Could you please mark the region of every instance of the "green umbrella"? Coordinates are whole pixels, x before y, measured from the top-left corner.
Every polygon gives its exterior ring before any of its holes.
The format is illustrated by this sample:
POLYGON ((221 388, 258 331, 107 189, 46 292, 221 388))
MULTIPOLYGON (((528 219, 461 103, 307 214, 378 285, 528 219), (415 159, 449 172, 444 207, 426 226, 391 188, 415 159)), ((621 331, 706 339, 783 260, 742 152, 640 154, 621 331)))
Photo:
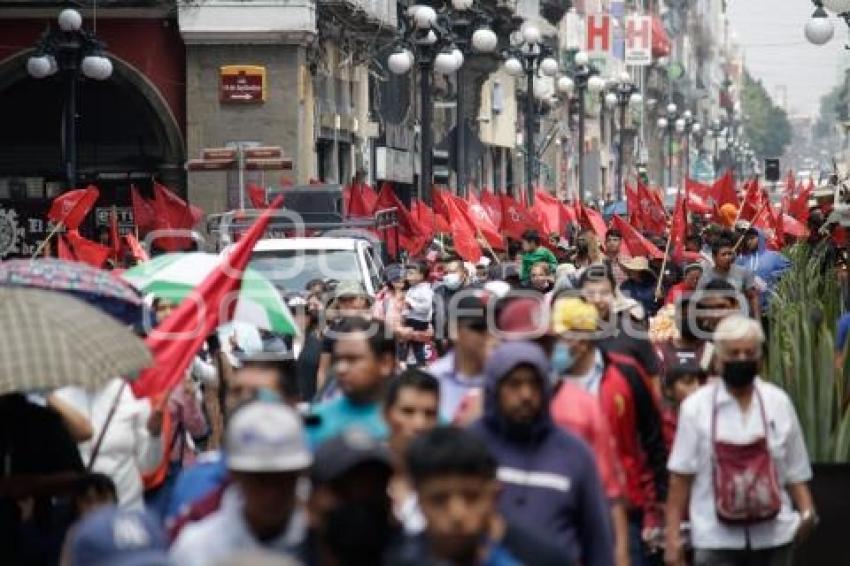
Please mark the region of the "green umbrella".
MULTIPOLYGON (((221 265, 221 257, 211 254, 196 252, 194 253, 175 253, 162 255, 124 272, 122 276, 143 293, 150 294, 178 303, 185 299, 212 271, 221 265)), ((233 319, 252 324, 260 328, 282 334, 296 335, 298 331, 290 312, 275 286, 266 278, 256 271, 249 268, 243 274, 242 283, 233 319)))

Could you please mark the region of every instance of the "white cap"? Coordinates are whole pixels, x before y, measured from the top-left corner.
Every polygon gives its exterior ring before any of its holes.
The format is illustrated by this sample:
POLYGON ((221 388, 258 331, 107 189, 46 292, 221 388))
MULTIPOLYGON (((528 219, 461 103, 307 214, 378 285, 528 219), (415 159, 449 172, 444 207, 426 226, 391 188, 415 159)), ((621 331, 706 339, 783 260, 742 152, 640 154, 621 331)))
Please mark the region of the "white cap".
POLYGON ((312 464, 312 456, 308 448, 305 433, 299 417, 296 412, 284 405, 270 402, 256 401, 244 406, 237 411, 229 421, 226 433, 227 465, 230 470, 245 472, 280 472, 306 470, 312 464))

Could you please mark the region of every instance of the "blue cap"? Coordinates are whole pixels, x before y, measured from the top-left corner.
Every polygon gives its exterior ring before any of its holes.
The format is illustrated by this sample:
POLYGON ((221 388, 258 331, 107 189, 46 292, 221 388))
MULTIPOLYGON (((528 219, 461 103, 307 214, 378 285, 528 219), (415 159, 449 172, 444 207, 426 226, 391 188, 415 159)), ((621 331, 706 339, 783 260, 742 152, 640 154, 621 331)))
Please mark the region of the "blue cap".
POLYGON ((115 506, 109 506, 98 510, 87 516, 73 528, 70 534, 69 554, 71 566, 173 566, 168 557, 167 540, 164 531, 153 516, 143 511, 122 509, 115 506))

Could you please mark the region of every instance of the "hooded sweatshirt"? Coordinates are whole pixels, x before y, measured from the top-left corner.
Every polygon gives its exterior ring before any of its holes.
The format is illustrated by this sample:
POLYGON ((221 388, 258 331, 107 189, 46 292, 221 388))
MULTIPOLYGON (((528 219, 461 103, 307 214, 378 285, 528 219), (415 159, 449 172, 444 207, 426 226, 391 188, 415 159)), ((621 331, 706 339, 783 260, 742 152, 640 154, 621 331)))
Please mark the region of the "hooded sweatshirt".
POLYGON ((790 261, 781 253, 767 249, 765 236, 762 230, 758 230, 758 248, 752 252, 741 252, 736 260, 736 264, 749 270, 764 282, 766 289, 759 289, 762 307, 766 306, 769 295, 777 283, 780 277, 790 267, 790 261))
POLYGON ((507 342, 498 347, 490 357, 485 368, 484 416, 471 426, 471 431, 481 437, 498 462, 498 477, 503 486, 500 504, 501 510, 508 520, 547 539, 564 551, 567 559, 588 566, 607 566, 613 564, 613 541, 608 509, 593 455, 587 445, 577 437, 555 425, 550 416, 551 389, 549 383, 549 362, 539 345, 526 342, 507 342), (518 366, 530 366, 537 372, 544 397, 540 413, 530 426, 520 428, 510 422, 500 411, 497 392, 502 381, 518 366))

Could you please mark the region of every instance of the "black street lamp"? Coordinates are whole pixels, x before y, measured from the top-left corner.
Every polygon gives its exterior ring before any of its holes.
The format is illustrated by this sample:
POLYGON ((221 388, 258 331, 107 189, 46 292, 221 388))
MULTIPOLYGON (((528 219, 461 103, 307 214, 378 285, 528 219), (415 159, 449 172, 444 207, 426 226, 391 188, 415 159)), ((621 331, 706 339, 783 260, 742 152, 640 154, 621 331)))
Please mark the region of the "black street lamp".
POLYGON ((525 148, 525 172, 527 201, 530 207, 534 202, 534 182, 535 178, 537 153, 534 137, 535 124, 537 119, 535 105, 535 77, 542 75, 553 78, 558 72, 558 61, 552 57, 553 50, 546 45, 542 43, 540 30, 533 25, 527 23, 521 29, 522 43, 506 52, 505 68, 510 75, 517 76, 525 75, 526 83, 525 132, 524 136, 525 148))
POLYGON ((31 77, 42 80, 58 73, 64 84, 65 96, 63 101, 62 124, 62 160, 66 189, 74 188, 78 182, 76 121, 77 117, 77 92, 81 75, 96 80, 106 80, 111 76, 113 68, 111 60, 102 55, 105 45, 92 34, 82 29, 82 15, 76 10, 68 8, 61 11, 57 20, 59 29, 49 29, 43 34, 35 48, 35 53, 28 59, 26 67, 31 77))
POLYGON ((720 168, 719 141, 724 133, 724 126, 720 119, 715 119, 712 123, 710 130, 711 137, 713 138, 713 168, 716 177, 720 168))
POLYGON ((578 141, 577 145, 578 169, 578 200, 583 203, 585 199, 584 153, 585 149, 585 96, 588 91, 594 94, 601 93, 605 86, 605 81, 599 77, 596 69, 590 65, 587 53, 579 51, 574 54, 572 71, 569 76, 561 77, 558 81, 558 90, 562 93, 569 95, 574 92, 577 103, 578 125, 578 141))
POLYGON ((626 116, 630 105, 637 108, 642 102, 642 97, 637 86, 633 82, 628 72, 623 72, 617 81, 613 82, 608 92, 605 96, 605 104, 610 109, 619 108, 619 116, 617 143, 616 195, 616 201, 622 201, 624 192, 624 183, 623 170, 625 147, 626 116))
POLYGON ((690 154, 691 134, 697 135, 702 131, 702 126, 693 116, 690 110, 686 110, 681 117, 676 122, 676 128, 677 132, 681 133, 684 141, 682 150, 683 152, 683 159, 684 183, 687 188, 687 180, 690 176, 690 154))
MULTIPOLYGON (((481 13, 473 10, 473 0, 452 0, 451 7, 447 6, 438 11, 428 5, 413 5, 407 11, 407 17, 400 20, 401 32, 396 51, 389 56, 387 63, 391 72, 401 75, 406 73, 416 64, 419 71, 420 101, 420 160, 419 197, 429 204, 432 200, 433 166, 433 123, 432 74, 434 70, 444 74, 450 74, 458 71, 464 63, 464 54, 458 47, 458 39, 453 31, 453 19, 460 14, 465 18, 467 13, 481 13)), ((492 52, 498 43, 496 33, 482 25, 471 35, 472 48, 479 52, 492 52)), ((458 123, 464 117, 458 111, 458 123)))
POLYGON ((667 147, 667 182, 665 190, 673 186, 673 140, 676 129, 676 124, 678 117, 678 109, 675 103, 669 103, 666 108, 666 116, 660 117, 657 122, 658 129, 661 131, 662 135, 666 135, 667 147))

